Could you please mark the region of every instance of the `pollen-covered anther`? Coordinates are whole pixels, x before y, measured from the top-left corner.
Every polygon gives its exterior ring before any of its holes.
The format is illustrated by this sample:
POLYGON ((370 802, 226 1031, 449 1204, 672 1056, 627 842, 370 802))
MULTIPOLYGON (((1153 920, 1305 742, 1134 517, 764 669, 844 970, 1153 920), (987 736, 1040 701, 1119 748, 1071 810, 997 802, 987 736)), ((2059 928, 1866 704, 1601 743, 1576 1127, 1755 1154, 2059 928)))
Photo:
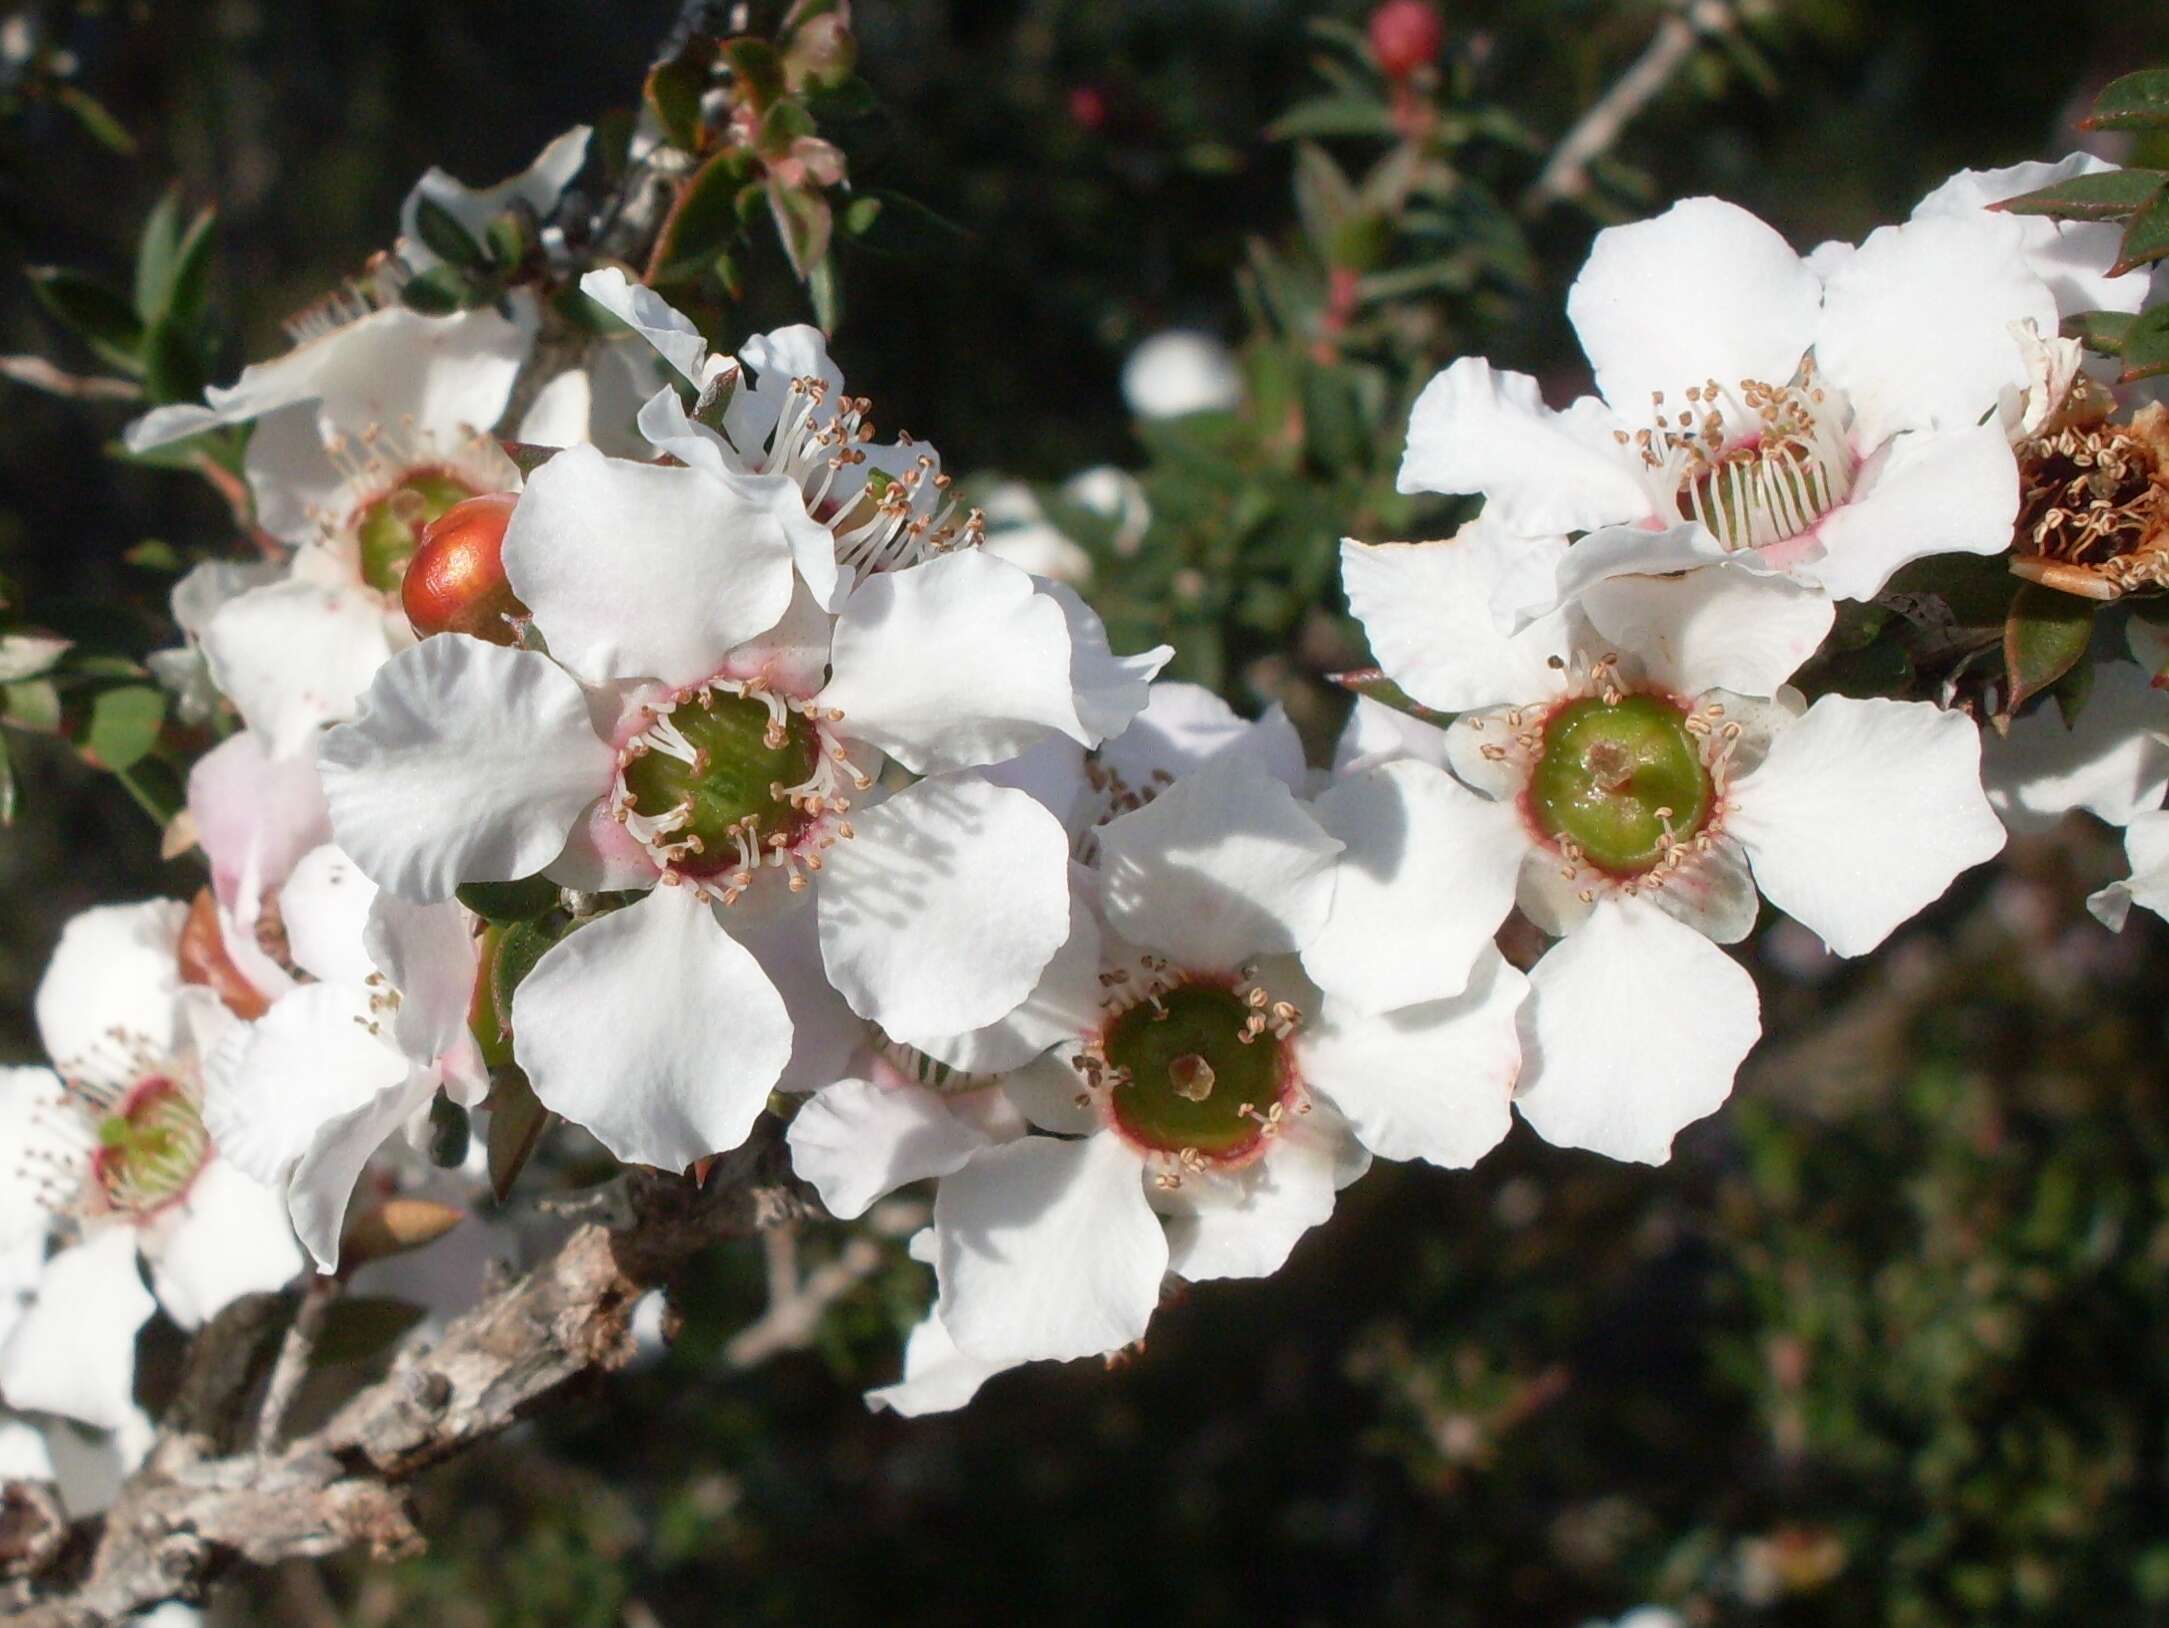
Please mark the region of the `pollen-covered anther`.
POLYGON ((1661 391, 1652 396, 1654 428, 1638 431, 1631 442, 1646 466, 1672 491, 1678 516, 1702 524, 1728 550, 1765 546, 1804 534, 1850 496, 1858 468, 1846 438, 1848 413, 1818 383, 1809 357, 1788 384, 1776 385, 1744 378, 1731 390, 1710 379, 1685 391, 1689 410, 1667 416, 1661 391))

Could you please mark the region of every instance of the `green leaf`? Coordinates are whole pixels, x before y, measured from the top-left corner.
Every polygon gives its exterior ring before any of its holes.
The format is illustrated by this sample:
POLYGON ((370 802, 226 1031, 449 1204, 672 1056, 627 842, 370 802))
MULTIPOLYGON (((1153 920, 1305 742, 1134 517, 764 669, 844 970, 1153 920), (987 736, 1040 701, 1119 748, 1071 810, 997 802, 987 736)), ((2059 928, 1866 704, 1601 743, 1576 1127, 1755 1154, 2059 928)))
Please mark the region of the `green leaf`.
POLYGON ((93 138, 116 154, 133 157, 137 149, 135 140, 111 113, 97 99, 76 86, 62 85, 55 93, 55 100, 70 112, 93 138))
POLYGON ((539 874, 522 880, 463 884, 456 889, 456 896, 461 904, 484 920, 500 924, 530 921, 542 916, 559 905, 561 894, 557 885, 539 874))
POLYGON ((1425 706, 1412 698, 1380 669, 1374 667, 1329 674, 1328 680, 1355 695, 1359 695, 1409 716, 1444 727, 1452 722, 1455 715, 1425 706))
POLYGON ((1297 104, 1268 126, 1264 134, 1272 140, 1361 136, 1394 137, 1397 133, 1390 110, 1375 98, 1359 95, 1317 98, 1297 104))
POLYGON ((114 291, 81 274, 55 267, 32 267, 27 272, 37 299, 60 321, 109 364, 140 375, 144 327, 130 303, 114 291))
POLYGON ((424 195, 416 200, 416 230, 424 244, 444 262, 471 270, 481 269, 488 264, 489 258, 482 246, 461 222, 439 203, 424 195))
POLYGON ((458 266, 446 264, 431 268, 409 279, 400 289, 400 301, 409 308, 427 315, 448 315, 474 303, 476 290, 472 279, 458 266))
POLYGON ((129 564, 143 569, 178 575, 186 569, 189 563, 172 544, 162 539, 151 538, 144 540, 125 551, 122 557, 129 564))
POLYGON ((426 1314, 424 1307, 388 1296, 348 1296, 335 1301, 328 1307, 310 1353, 311 1366, 324 1367, 359 1362, 382 1353, 421 1322, 426 1314))
POLYGON ((163 313, 186 328, 194 329, 202 325, 208 300, 216 211, 207 207, 199 212, 183 235, 175 256, 173 271, 166 292, 163 313))
POLYGON ((734 151, 719 154, 702 165, 688 180, 666 219, 656 244, 654 282, 658 287, 696 281, 740 232, 736 201, 739 186, 748 172, 744 154, 734 151))
POLYGON ((2132 314, 2109 311, 2090 311, 2075 314, 2063 320, 2060 331, 2064 337, 2077 339, 2088 349, 2104 355, 2120 355, 2136 317, 2132 314))
POLYGON ((781 57, 766 40, 743 36, 723 42, 719 55, 750 95, 755 107, 764 107, 782 93, 785 87, 785 79, 781 57))
POLYGON ((193 402, 202 398, 208 379, 196 337, 170 314, 156 321, 147 332, 143 347, 143 370, 146 394, 154 404, 193 402))
POLYGON ((139 319, 147 326, 164 313, 179 253, 181 195, 178 185, 167 188, 146 218, 140 237, 134 273, 134 303, 139 319))
POLYGON ((784 186, 772 180, 766 190, 780 240, 796 274, 804 281, 826 257, 832 230, 832 213, 826 200, 816 192, 784 186))
POLYGON ((500 1203, 506 1200, 521 1170, 535 1151, 553 1116, 537 1100, 524 1072, 513 1066, 493 1071, 491 1093, 487 1103, 490 1113, 487 1135, 487 1165, 492 1188, 500 1203))
POLYGON ((2026 582, 2014 597, 2006 624, 2003 644, 2008 681, 2001 717, 2013 717, 2028 699, 2056 683, 2084 657, 2093 631, 2094 602, 2026 582))
POLYGON ((853 194, 843 207, 842 230, 855 244, 871 253, 884 256, 915 257, 948 251, 969 237, 968 230, 902 193, 878 190, 853 194))
POLYGON ((2082 130, 2113 130, 2169 127, 2169 70, 2151 69, 2127 74, 2111 82, 2096 98, 2092 113, 2078 124, 2082 130))
POLYGON ((649 73, 643 89, 643 98, 668 142, 686 152, 698 151, 702 131, 701 102, 705 81, 704 72, 682 58, 656 64, 649 73))
POLYGON ((2169 255, 2169 189, 2157 192, 2152 200, 2129 220, 2124 229, 2117 262, 2110 269, 2110 275, 2120 275, 2169 255))
POLYGON ((485 232, 485 248, 490 262, 497 267, 508 270, 522 265, 536 246, 537 240, 533 211, 522 208, 505 210, 491 220, 485 232))
POLYGON ((1992 209, 2020 215, 2040 215, 2080 221, 2118 220, 2135 212, 2159 193, 2169 174, 2150 169, 2119 169, 2072 177, 1991 205, 1992 209))
POLYGON ((164 719, 166 695, 154 685, 117 685, 99 691, 92 699, 88 721, 79 744, 90 759, 107 771, 118 772, 133 766, 154 748, 164 719))
POLYGON ((0 721, 23 730, 45 734, 55 734, 61 726, 62 712, 58 690, 49 679, 35 678, 0 685, 0 721))
POLYGON ((766 153, 786 152, 794 140, 816 134, 817 127, 813 116, 796 100, 785 98, 774 103, 762 120, 756 144, 766 153))
POLYGON ((2169 303, 2148 309, 2132 320, 2125 332, 2120 353, 2126 365, 2120 377, 2120 382, 2129 383, 2169 371, 2169 303))
POLYGON ((803 94, 809 108, 821 123, 831 125, 867 118, 878 111, 879 105, 877 94, 869 82, 855 74, 829 86, 809 86, 803 94))
POLYGON ((823 258, 814 268, 807 284, 817 326, 833 336, 843 319, 843 302, 840 281, 836 272, 834 255, 823 258))

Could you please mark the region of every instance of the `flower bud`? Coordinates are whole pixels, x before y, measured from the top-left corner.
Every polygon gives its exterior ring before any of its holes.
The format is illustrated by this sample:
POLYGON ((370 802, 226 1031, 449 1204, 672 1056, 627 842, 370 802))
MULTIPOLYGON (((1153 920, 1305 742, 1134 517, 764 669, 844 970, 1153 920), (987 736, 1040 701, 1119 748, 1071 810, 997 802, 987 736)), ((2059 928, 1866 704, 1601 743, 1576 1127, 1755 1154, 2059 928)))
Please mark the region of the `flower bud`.
POLYGON ((512 620, 529 614, 511 590, 502 566, 502 544, 518 495, 495 492, 460 502, 427 526, 401 584, 402 605, 417 636, 425 637, 444 632, 458 632, 506 646, 517 642, 512 620))
POLYGON ((1427 0, 1388 0, 1373 11, 1366 27, 1370 47, 1381 73, 1390 80, 1401 81, 1437 60, 1443 45, 1444 31, 1440 15, 1427 0))

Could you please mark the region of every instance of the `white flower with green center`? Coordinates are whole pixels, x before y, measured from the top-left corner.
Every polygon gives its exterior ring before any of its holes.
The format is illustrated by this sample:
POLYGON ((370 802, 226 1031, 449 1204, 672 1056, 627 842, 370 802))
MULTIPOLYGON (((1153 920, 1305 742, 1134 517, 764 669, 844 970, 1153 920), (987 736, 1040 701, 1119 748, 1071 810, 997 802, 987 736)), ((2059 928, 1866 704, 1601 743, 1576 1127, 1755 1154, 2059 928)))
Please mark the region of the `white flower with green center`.
POLYGON ((0 1250, 51 1237, 59 1246, 42 1270, 37 1295, 0 1348, 0 1398, 15 1408, 56 1413, 104 1428, 118 1428, 132 1418, 135 1334, 158 1304, 182 1327, 193 1329, 241 1294, 280 1288, 300 1270, 303 1261, 276 1197, 221 1156, 202 1119, 204 1059, 242 1026, 208 990, 182 985, 176 952, 186 908, 173 900, 93 909, 70 921, 36 994, 39 1034, 55 1067, 0 1069, 0 1250), (138 1261, 148 1264, 156 1299, 141 1284, 138 1261))
POLYGON ((869 400, 848 395, 819 329, 800 324, 753 336, 732 356, 716 355, 690 320, 613 267, 583 277, 581 290, 632 327, 696 396, 690 416, 676 386, 666 386, 644 404, 637 422, 651 446, 697 468, 789 495, 813 524, 792 529, 795 561, 817 604, 833 610, 858 579, 977 544, 983 519, 952 502, 936 449, 905 434, 889 444, 875 441, 869 400))
POLYGON ((1956 194, 1901 226, 1879 228, 1856 249, 1831 245, 1804 259, 1751 213, 1712 198, 1686 199, 1652 220, 1602 231, 1568 298, 1568 311, 1594 370, 1597 393, 1556 412, 1541 401, 1535 379, 1464 357, 1431 381, 1415 407, 1399 482, 1401 490, 1484 494, 1486 519, 1513 534, 1593 533, 1566 562, 1553 605, 1606 572, 1667 570, 1720 558, 1797 577, 1840 598, 1868 599, 1906 562, 1943 552, 1997 553, 2008 547, 2019 496, 2015 462, 1995 413, 2002 398, 2029 383, 2027 357, 2013 329, 2055 333, 2061 309, 2033 226, 1955 202, 1956 194))
POLYGON ((1465 1166, 1505 1134, 1519 1052, 1513 1017, 1524 984, 1487 945, 1468 949, 1457 997, 1377 1020, 1334 1009, 1306 973, 1334 915, 1343 848, 1269 769, 1271 748, 1225 750, 1096 828, 1096 869, 1079 872, 1071 935, 1028 1002, 1001 1022, 974 1033, 928 1040, 918 1084, 850 1079, 815 1095, 790 1127, 794 1163, 838 1214, 854 1214, 904 1181, 940 1177, 931 1254, 940 1288, 935 1314, 913 1339, 905 1384, 875 1398, 910 1412, 960 1404, 986 1375, 1017 1362, 1104 1354, 1141 1338, 1168 1274, 1188 1280, 1269 1275, 1368 1163, 1365 1142, 1465 1166), (1031 1127, 1030 1135, 958 1104, 995 1092, 1031 1127))
POLYGON ((582 448, 561 452, 533 475, 503 542, 504 570, 551 654, 440 634, 385 665, 358 720, 327 735, 321 758, 336 839, 380 886, 415 903, 446 900, 460 883, 546 876, 580 890, 647 890, 639 902, 590 922, 551 948, 519 988, 512 1013, 518 1058, 544 1104, 591 1129, 620 1158, 674 1168, 742 1141, 777 1081, 821 1083, 853 1027, 838 1002, 905 1042, 991 1023, 1022 1001, 1068 931, 1065 834, 1031 797, 960 771, 1002 762, 1057 734, 1091 745, 1128 722, 1167 651, 1119 661, 1076 596, 970 550, 856 581, 831 615, 795 586, 793 530, 808 520, 791 493, 701 468, 634 465, 582 448), (899 790, 876 781, 883 758, 920 780, 899 790))
MULTIPOLYGON (((1379 747, 1441 764, 1512 816, 1493 829, 1489 856, 1460 868, 1515 867, 1517 903, 1544 932, 1568 936, 1537 965, 1522 1030, 1530 1058, 1518 1105, 1546 1139, 1659 1163, 1680 1128, 1718 1106, 1760 1028, 1755 991, 1745 973, 1713 947, 1745 938, 1765 896, 1845 956, 1862 955, 1943 893, 1958 873, 1998 853, 2005 836, 1981 788, 1979 735, 1971 720, 1928 704, 1825 696, 1810 707, 1785 683, 1830 627, 1829 601, 1785 579, 1711 567, 1668 577, 1622 576, 1592 584, 1575 604, 1510 633, 1490 614, 1534 555, 1558 558, 1561 540, 1518 540, 1479 524, 1448 543, 1343 546, 1344 585, 1385 671, 1419 702, 1458 715, 1442 734, 1410 722, 1391 732, 1362 722, 1374 745, 1355 768, 1376 775, 1379 747)), ((1404 891, 1399 905, 1413 921, 1446 904, 1454 884, 1444 872, 1426 889, 1404 891)))

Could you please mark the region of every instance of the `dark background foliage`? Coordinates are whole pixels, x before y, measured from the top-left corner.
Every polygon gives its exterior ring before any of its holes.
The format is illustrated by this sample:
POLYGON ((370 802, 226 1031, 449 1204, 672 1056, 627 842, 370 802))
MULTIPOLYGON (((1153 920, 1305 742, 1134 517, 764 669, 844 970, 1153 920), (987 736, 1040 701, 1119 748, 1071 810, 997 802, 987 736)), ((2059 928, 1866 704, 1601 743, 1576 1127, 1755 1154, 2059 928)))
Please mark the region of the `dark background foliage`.
MULTIPOLYGON (((910 1424, 864 1413, 856 1393, 890 1375, 924 1275, 900 1261, 838 1309, 814 1349, 735 1374, 720 1348, 762 1303, 752 1246, 717 1256, 672 1355, 430 1482, 432 1555, 389 1571, 352 1562, 236 1584, 224 1606, 238 1621, 531 1624, 1002 1620, 1570 1625, 1660 1599, 1707 1623, 2169 1622, 2169 1326, 2162 931, 2149 916, 2113 940, 2075 910, 2117 858, 2098 830, 2020 850, 1858 971, 1774 931, 1758 956, 1773 1039, 1729 1106, 1655 1172, 1551 1150, 1521 1131, 1476 1173, 1380 1169, 1270 1283, 1207 1286, 1161 1314, 1148 1349, 1114 1373, 1048 1369, 1002 1378, 965 1415, 910 1424)), ((1258 132, 1312 86, 1305 7, 1265 0, 863 2, 860 62, 889 119, 852 152, 855 178, 922 198, 964 229, 915 259, 847 259, 840 357, 883 420, 935 437, 950 467, 1056 479, 1091 461, 1148 462, 1115 385, 1126 348, 1170 323, 1245 334, 1235 283, 1250 238, 1290 239, 1290 150, 1258 132)), ((0 122, 0 235, 8 259, 125 270, 135 229, 170 179, 222 210, 217 299, 235 340, 215 376, 279 347, 278 321, 362 264, 429 163, 479 183, 514 170, 556 130, 628 101, 672 8, 662 0, 327 0, 23 7, 135 141, 121 157, 49 102, 16 103, 0 122)), ((1765 7, 1753 32, 1769 79, 1705 51, 1621 142, 1649 202, 1714 190, 1756 209, 1802 246, 1898 217, 1949 170, 2066 151, 2071 113, 2104 78, 2169 51, 2169 24, 2150 6, 1807 0, 1765 7)), ((122 561, 143 538, 222 546, 231 525, 203 489, 102 455, 122 412, 0 387, 0 569, 39 607, 81 598, 159 607, 169 579, 122 561)), ((17 751, 25 811, 0 839, 0 1058, 33 1056, 28 997, 62 921, 90 903, 197 886, 187 860, 160 865, 150 822, 61 750, 17 751)), ((1610 0, 1496 0, 1451 8, 1450 35, 1480 55, 1488 95, 1553 139, 1644 44, 1659 10, 1610 0)), ((1578 364, 1558 304, 1600 216, 1558 207, 1532 222, 1529 282, 1443 336, 1569 384, 1578 364)), ((1341 651, 1271 660, 1303 627, 1305 608, 1246 622, 1209 678, 1252 707, 1341 651)), ((11 275, 0 283, 0 348, 83 364, 11 275)), ((1133 577, 1117 625, 1165 626, 1173 612, 1133 577)), ((797 314, 790 287, 762 290, 754 316, 797 314)), ((1604 207, 1637 207, 1622 173, 1604 207)), ((1356 521, 1303 517, 1314 539, 1356 521)), ((1397 425, 1370 452, 1390 468, 1397 425)))

